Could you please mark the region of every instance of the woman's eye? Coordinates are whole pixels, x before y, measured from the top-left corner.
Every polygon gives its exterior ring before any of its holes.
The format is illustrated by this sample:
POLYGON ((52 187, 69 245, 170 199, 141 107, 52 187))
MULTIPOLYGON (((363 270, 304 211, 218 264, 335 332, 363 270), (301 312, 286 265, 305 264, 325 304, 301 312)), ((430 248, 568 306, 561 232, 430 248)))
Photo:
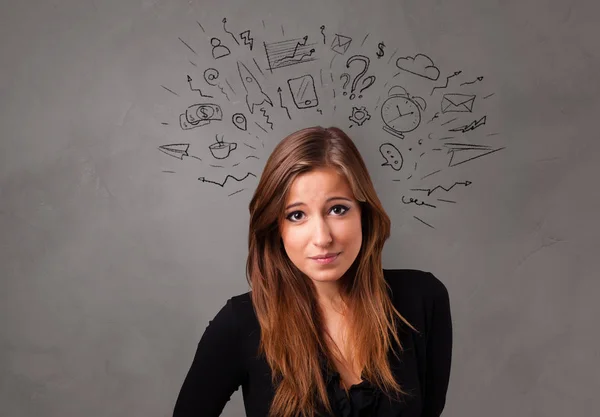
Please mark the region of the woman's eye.
POLYGON ((291 213, 286 216, 286 219, 291 220, 300 220, 296 217, 294 216, 299 215, 303 213, 299 211, 296 211, 291 213))
POLYGON ((343 205, 337 205, 333 207, 332 208, 331 210, 333 211, 337 209, 338 211, 338 213, 337 214, 345 214, 349 209, 350 208, 343 205), (340 213, 339 210, 342 210, 342 212, 340 213))
MULTIPOLYGON (((349 209, 349 207, 342 205, 335 205, 330 209, 330 213, 331 212, 337 216, 344 215, 349 209)), ((297 221, 301 220, 304 213, 301 211, 293 211, 295 212, 289 213, 286 217, 286 219, 292 221, 297 221)))

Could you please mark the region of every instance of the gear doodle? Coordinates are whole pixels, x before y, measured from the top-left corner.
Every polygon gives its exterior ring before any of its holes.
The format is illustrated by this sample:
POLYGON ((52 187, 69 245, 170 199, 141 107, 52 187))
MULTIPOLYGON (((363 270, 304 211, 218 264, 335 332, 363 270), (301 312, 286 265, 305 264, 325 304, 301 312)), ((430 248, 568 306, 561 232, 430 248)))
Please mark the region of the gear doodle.
POLYGON ((359 107, 361 108, 353 107, 351 116, 349 116, 349 120, 355 123, 359 126, 363 126, 361 125, 372 117, 370 115, 364 106, 359 107))

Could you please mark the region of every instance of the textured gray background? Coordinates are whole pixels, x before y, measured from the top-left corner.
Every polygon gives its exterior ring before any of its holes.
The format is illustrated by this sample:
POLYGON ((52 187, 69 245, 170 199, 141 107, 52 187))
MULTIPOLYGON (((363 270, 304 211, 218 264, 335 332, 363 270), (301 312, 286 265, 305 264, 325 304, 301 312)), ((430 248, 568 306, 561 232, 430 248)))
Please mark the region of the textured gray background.
MULTIPOLYGON (((0 413, 4 416, 169 416, 203 329, 229 297, 248 290, 244 275, 249 199, 258 179, 252 177, 220 187, 196 180, 200 175, 221 180, 227 175, 259 174, 269 152, 284 135, 305 125, 337 125, 348 130, 362 152, 393 224, 392 236, 384 251, 384 267, 432 270, 447 286, 451 295, 455 334, 454 362, 445 416, 592 416, 600 382, 598 321, 598 229, 600 164, 598 136, 600 7, 592 1, 379 1, 243 1, 39 0, 1 3, 0 20, 0 413), (383 62, 397 49, 397 56, 427 53, 441 70, 440 81, 457 69, 463 82, 481 75, 485 79, 471 86, 486 111, 459 120, 468 123, 487 113, 487 125, 465 134, 463 140, 506 148, 494 154, 451 168, 434 158, 413 168, 414 149, 440 137, 440 119, 426 125, 438 105, 432 102, 421 126, 402 141, 383 132, 376 102, 397 69, 383 62), (328 45, 336 31, 353 37, 352 51, 334 61, 337 78, 349 53, 367 52, 378 80, 363 100, 373 117, 361 127, 349 128, 350 100, 340 97, 340 78, 319 85, 319 67, 328 69, 330 57, 257 76, 272 99, 274 129, 265 135, 252 121, 265 122, 258 113, 248 120, 253 134, 238 131, 230 123, 231 112, 247 110, 239 82, 231 104, 201 80, 204 68, 219 65, 221 77, 236 78, 235 60, 267 62, 261 43, 305 36, 318 43, 323 23, 328 45), (293 111, 291 122, 280 109, 276 89, 304 71, 316 76, 323 115, 312 109, 293 111), (185 132, 178 127, 178 115, 199 99, 186 84, 187 73, 222 104, 224 121, 185 132), (434 209, 401 202, 411 186, 433 187, 467 180, 473 184, 430 196, 452 199, 434 209), (217 133, 238 143, 239 168, 213 168, 206 147, 217 133), (378 146, 386 140, 403 146, 406 157, 402 176, 383 166, 378 146), (158 145, 190 142, 190 151, 204 160, 172 158, 157 150, 158 145), (223 33, 222 17, 234 34, 250 28, 256 40, 253 53, 223 33), (216 63, 211 56, 209 38, 218 35, 233 53, 216 63), (385 57, 379 61, 375 55, 378 41, 386 42, 385 57), (244 160, 250 149, 240 144, 244 140, 256 147, 256 158, 244 160), (443 171, 417 182, 439 166, 443 171), (186 41, 197 53, 192 53, 178 38, 186 41), (416 215, 436 229, 414 219, 416 215)), ((404 74, 396 78, 413 94, 429 99, 426 80, 404 74)), ((244 415, 239 390, 223 412, 228 416, 244 415)), ((448 154, 436 153, 447 163, 448 154)))

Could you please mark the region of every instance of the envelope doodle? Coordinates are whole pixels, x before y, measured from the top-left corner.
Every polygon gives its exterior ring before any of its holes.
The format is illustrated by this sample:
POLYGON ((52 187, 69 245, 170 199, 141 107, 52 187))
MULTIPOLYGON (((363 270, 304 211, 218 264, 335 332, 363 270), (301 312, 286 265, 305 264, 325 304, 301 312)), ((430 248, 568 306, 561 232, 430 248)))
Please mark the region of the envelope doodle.
POLYGON ((450 93, 444 95, 441 102, 441 109, 443 113, 456 112, 472 112, 474 103, 476 96, 474 95, 468 95, 456 93, 450 93))
POLYGON ((331 49, 335 52, 342 55, 345 54, 349 47, 352 41, 352 38, 342 35, 336 34, 331 45, 331 49))

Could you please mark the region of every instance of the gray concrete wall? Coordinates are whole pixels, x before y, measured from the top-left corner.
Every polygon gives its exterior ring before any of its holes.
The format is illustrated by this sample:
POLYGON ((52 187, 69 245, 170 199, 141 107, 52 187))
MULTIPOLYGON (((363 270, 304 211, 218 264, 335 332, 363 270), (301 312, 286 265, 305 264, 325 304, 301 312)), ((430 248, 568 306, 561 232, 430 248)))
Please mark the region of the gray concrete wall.
MULTIPOLYGON (((0 20, 0 407, 2 416, 168 416, 204 328, 228 297, 248 291, 244 273, 249 201, 269 152, 286 133, 312 124, 341 126, 358 144, 394 225, 384 253, 384 267, 432 270, 447 286, 451 295, 455 333, 454 361, 445 416, 592 416, 599 377, 598 294, 599 135, 598 130, 600 7, 592 1, 341 1, 251 1, 54 1, 2 2, 0 20), (394 86, 403 87, 410 96, 401 112, 418 109, 422 120, 398 123, 381 106, 395 107, 404 93, 394 86), (403 167, 382 165, 388 148, 402 156, 403 167), (245 90, 238 61, 244 64, 258 85, 245 90), (335 42, 336 33, 353 39, 347 50, 335 42), (351 101, 352 84, 356 81, 355 93, 369 84, 372 75, 376 82, 351 101), (236 149, 209 149, 216 142, 237 143, 236 149), (254 41, 252 51, 240 34, 247 30, 254 41), (226 49, 210 46, 215 36, 226 49)), ((244 415, 239 390, 223 412, 228 416, 244 415)))

